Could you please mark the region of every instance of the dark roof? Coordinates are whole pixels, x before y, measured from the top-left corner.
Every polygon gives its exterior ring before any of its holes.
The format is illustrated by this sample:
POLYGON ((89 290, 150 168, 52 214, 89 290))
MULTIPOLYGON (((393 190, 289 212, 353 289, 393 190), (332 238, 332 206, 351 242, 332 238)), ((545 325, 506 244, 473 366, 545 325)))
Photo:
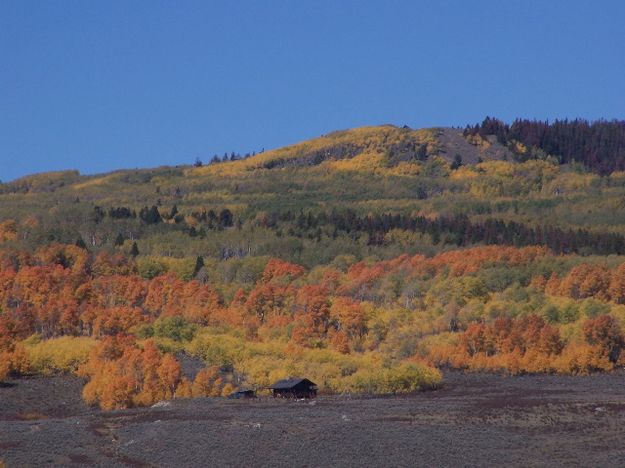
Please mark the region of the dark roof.
POLYGON ((289 389, 294 387, 302 383, 312 386, 316 386, 316 384, 308 379, 304 378, 292 378, 280 380, 275 383, 268 388, 273 389, 289 389))

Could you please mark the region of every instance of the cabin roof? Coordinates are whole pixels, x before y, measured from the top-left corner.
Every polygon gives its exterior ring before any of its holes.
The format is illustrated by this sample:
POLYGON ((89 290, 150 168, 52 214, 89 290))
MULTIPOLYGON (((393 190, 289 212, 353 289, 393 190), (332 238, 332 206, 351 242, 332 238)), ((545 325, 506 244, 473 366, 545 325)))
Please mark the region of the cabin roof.
POLYGON ((306 378, 291 378, 287 379, 279 380, 268 388, 273 389, 289 389, 294 387, 302 383, 314 386, 316 386, 315 383, 306 378))

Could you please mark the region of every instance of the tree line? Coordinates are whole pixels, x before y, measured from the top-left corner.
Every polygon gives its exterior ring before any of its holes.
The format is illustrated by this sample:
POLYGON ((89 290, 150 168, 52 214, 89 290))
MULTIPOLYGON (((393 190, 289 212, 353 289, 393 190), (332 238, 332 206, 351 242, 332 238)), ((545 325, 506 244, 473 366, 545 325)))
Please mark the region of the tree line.
POLYGON ((318 232, 322 226, 330 226, 332 231, 331 235, 336 236, 341 231, 349 234, 361 232, 368 234, 368 245, 383 245, 386 241, 386 235, 390 230, 398 229, 430 235, 434 245, 443 244, 465 246, 476 244, 522 246, 540 245, 547 247, 557 254, 573 253, 606 255, 615 254, 621 255, 625 253, 625 237, 621 234, 606 232, 596 232, 585 229, 564 229, 552 226, 530 226, 522 223, 491 218, 481 221, 472 221, 465 215, 430 217, 417 215, 395 214, 369 214, 361 217, 351 210, 333 212, 306 213, 302 211, 298 214, 289 211, 282 213, 274 212, 260 218, 259 223, 264 226, 280 229, 281 222, 290 222, 296 229, 291 232, 296 234, 309 231, 318 232))
POLYGON ((482 123, 465 127, 464 136, 476 135, 485 136, 495 135, 498 142, 514 150, 514 142, 520 142, 531 150, 524 153, 516 153, 521 160, 536 156, 535 148, 541 150, 544 154, 556 156, 561 164, 577 162, 582 164, 592 171, 603 175, 607 175, 615 171, 625 170, 625 121, 614 120, 612 121, 600 120, 592 122, 583 119, 567 120, 557 120, 553 122, 523 119, 517 119, 510 125, 495 118, 487 117, 482 123))

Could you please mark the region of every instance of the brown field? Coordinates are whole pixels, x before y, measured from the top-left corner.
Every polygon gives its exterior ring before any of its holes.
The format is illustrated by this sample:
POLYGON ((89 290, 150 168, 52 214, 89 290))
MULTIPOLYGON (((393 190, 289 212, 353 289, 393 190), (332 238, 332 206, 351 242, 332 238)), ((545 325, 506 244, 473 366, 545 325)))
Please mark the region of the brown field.
POLYGON ((160 407, 104 412, 85 406, 80 399, 81 381, 66 377, 18 379, 0 387, 0 458, 10 466, 80 465, 88 466, 494 466, 625 466, 625 372, 585 377, 539 376, 506 377, 495 375, 451 372, 446 374, 445 385, 442 390, 401 397, 321 397, 314 401, 197 399, 172 401, 160 407))

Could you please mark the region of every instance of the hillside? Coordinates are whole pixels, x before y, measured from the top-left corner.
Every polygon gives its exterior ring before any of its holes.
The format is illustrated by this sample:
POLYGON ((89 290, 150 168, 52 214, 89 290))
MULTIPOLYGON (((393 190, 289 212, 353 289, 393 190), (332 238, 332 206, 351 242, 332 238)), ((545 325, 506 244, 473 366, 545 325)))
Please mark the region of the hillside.
MULTIPOLYGON (((93 250, 114 248, 121 235, 127 253, 135 240, 141 253, 179 257, 191 255, 218 257, 221 250, 244 250, 258 255, 273 254, 271 239, 294 246, 289 252, 275 252, 310 266, 318 254, 308 253, 312 246, 306 232, 291 229, 288 220, 301 214, 328 217, 332 211, 362 218, 372 214, 394 214, 431 219, 462 217, 479 224, 492 221, 522 224, 521 231, 543 226, 547 229, 580 229, 605 236, 624 233, 622 204, 625 176, 618 172, 602 177, 573 164, 559 164, 548 157, 517 162, 519 155, 499 143, 496 135, 482 137, 450 128, 416 130, 385 126, 336 132, 308 141, 238 160, 196 167, 186 166, 120 171, 87 177, 71 171, 34 175, 0 185, 0 219, 8 222, 4 229, 15 229, 13 246, 30 249, 50 241, 73 244, 80 238, 93 250), (227 209, 238 229, 225 233, 211 217, 227 209), (141 210, 155 206, 159 213, 159 222, 149 223, 139 217, 141 210), (111 213, 118 208, 127 209, 128 217, 119 211, 111 213)), ((435 253, 449 244, 513 243, 499 226, 496 240, 479 236, 474 239, 458 239, 458 226, 451 226, 436 244, 426 239, 411 243, 408 253, 435 253)), ((358 237, 370 240, 365 248, 353 244, 349 250, 360 258, 372 255, 387 257, 404 252, 405 246, 392 249, 393 238, 379 243, 380 229, 350 227, 350 231, 359 230, 358 237)), ((322 219, 321 234, 313 233, 325 251, 345 232, 322 219)), ((562 252, 583 252, 586 242, 577 238, 575 245, 562 247, 562 252)), ((598 253, 620 253, 619 238, 602 241, 614 245, 598 253)), ((537 237, 529 232, 526 239, 516 241, 531 246, 537 237)), ((387 225, 381 232, 386 236, 390 230, 387 225)))
MULTIPOLYGON (((440 387, 442 377, 437 367, 576 374, 611 370, 623 364, 625 305, 625 173, 614 171, 607 174, 571 160, 568 153, 554 154, 511 137, 516 132, 486 121, 475 129, 440 128, 415 130, 386 125, 342 131, 242 159, 209 164, 120 171, 87 176, 71 171, 32 175, 0 186, 0 375, 76 373, 85 379, 84 400, 107 409, 149 405, 164 398, 225 395, 238 386, 262 387, 289 375, 305 375, 318 382, 323 393, 401 393, 440 387), (208 365, 192 382, 180 373, 180 353, 199 357, 208 365)), ((618 131, 599 146, 618 147, 618 131)))

